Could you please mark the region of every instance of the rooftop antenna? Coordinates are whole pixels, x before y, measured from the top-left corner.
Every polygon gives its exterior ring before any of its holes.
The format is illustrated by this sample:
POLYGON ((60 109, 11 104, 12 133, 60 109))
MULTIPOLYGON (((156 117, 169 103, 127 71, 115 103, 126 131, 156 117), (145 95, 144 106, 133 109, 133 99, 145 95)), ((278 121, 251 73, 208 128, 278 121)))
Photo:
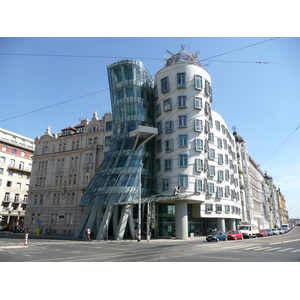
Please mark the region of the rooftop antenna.
POLYGON ((237 128, 237 127, 234 125, 232 128, 235 133, 237 128))

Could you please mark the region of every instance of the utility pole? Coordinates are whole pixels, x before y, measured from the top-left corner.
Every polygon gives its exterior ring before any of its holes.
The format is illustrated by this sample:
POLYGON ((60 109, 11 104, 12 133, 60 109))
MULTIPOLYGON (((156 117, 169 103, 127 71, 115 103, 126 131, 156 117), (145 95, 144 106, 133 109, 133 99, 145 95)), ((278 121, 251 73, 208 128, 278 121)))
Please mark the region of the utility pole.
POLYGON ((138 242, 140 242, 141 238, 141 182, 142 166, 142 162, 139 167, 139 187, 138 196, 139 194, 138 201, 138 242))

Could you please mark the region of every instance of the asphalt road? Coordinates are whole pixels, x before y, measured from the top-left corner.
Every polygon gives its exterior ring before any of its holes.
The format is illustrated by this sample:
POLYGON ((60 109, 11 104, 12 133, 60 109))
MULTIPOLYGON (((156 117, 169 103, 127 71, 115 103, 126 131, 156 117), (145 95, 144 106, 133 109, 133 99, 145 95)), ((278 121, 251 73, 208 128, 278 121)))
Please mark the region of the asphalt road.
POLYGON ((300 227, 296 227, 290 232, 283 235, 262 238, 248 239, 234 241, 218 242, 206 242, 204 237, 200 238, 191 239, 187 241, 169 240, 155 240, 148 242, 144 241, 139 243, 135 241, 112 241, 114 242, 94 241, 90 242, 86 241, 54 239, 31 239, 28 247, 14 247, 13 242, 20 245, 20 239, 9 238, 2 235, 1 238, 2 243, 8 240, 11 246, 4 248, 0 248, 0 262, 300 262, 300 227))

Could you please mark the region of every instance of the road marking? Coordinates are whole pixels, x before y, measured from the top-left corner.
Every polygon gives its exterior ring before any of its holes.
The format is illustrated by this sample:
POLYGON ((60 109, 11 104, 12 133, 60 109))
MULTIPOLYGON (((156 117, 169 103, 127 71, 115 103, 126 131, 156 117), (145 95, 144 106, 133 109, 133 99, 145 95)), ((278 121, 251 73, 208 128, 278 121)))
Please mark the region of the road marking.
POLYGON ((295 250, 289 252, 295 253, 300 251, 300 249, 297 249, 295 250))
POLYGON ((264 250, 268 249, 272 247, 260 247, 262 248, 254 249, 252 250, 261 250, 266 251, 264 250))
POLYGON ((267 252, 268 251, 272 251, 280 249, 282 249, 282 247, 274 247, 276 248, 272 248, 268 250, 264 250, 267 252))
POLYGON ((278 252, 283 252, 288 251, 293 249, 295 248, 285 248, 277 251, 278 252))

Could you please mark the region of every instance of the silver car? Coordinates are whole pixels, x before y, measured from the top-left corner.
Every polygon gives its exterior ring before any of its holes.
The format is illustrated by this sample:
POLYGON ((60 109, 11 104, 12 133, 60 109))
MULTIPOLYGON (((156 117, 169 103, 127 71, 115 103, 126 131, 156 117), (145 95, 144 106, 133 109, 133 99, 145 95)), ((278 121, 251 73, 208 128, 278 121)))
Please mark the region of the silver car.
POLYGON ((275 229, 272 229, 274 235, 279 235, 280 233, 278 229, 277 228, 273 228, 275 229))

